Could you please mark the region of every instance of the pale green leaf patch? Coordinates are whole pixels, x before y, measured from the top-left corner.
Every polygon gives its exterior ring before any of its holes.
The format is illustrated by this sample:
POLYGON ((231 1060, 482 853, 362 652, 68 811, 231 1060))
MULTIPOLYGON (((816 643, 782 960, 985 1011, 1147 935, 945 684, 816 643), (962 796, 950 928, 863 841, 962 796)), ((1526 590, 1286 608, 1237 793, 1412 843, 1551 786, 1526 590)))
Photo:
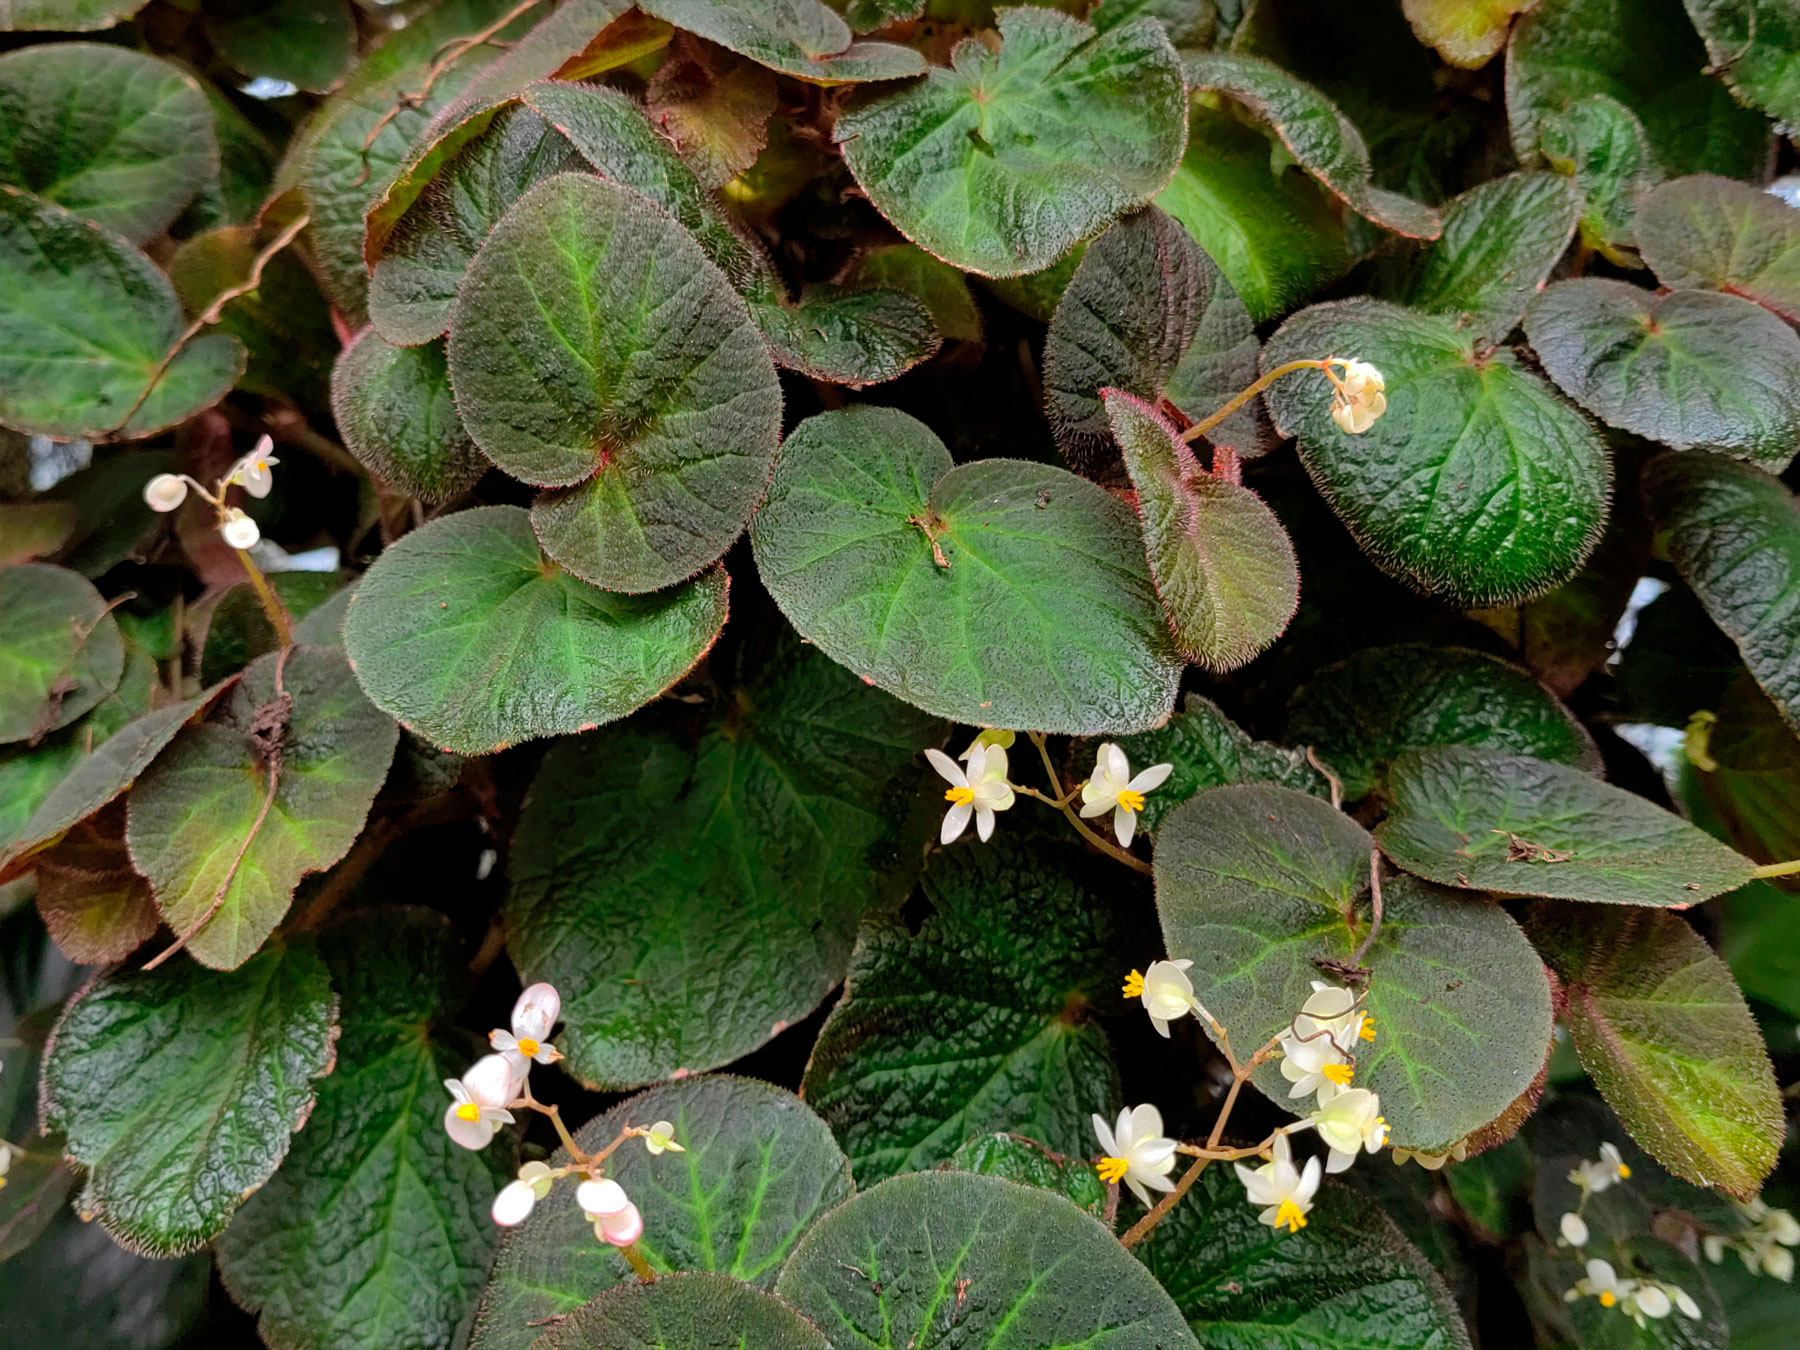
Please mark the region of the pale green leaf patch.
POLYGON ((773 1295, 710 1271, 679 1272, 650 1284, 625 1285, 605 1293, 553 1325, 534 1344, 544 1350, 747 1350, 830 1350, 830 1346, 816 1326, 773 1295))
POLYGON ((73 722, 101 702, 119 684, 125 670, 125 651, 119 628, 98 590, 78 573, 45 564, 28 563, 0 569, 0 743, 36 740, 73 722))

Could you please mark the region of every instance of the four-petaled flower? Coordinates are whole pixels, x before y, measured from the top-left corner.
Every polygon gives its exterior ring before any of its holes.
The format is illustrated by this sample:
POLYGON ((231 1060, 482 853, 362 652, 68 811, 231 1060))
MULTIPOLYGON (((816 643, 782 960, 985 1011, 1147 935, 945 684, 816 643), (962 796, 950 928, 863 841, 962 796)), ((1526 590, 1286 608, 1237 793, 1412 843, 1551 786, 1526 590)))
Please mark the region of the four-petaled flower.
POLYGON ((685 1152, 685 1147, 673 1139, 674 1127, 670 1121, 660 1120, 649 1126, 643 1136, 646 1149, 651 1155, 658 1155, 666 1151, 685 1152))
POLYGON ((444 1127, 454 1142, 467 1149, 478 1150, 487 1146, 503 1124, 513 1123, 514 1117, 504 1106, 510 1098, 514 1082, 510 1067, 504 1057, 494 1054, 481 1058, 459 1079, 445 1079, 444 1085, 454 1099, 444 1115, 444 1127))
POLYGON ((1318 1089, 1319 1110, 1307 1120, 1330 1150, 1326 1170, 1334 1174, 1347 1170, 1361 1150, 1373 1154, 1384 1145, 1387 1133, 1386 1123, 1381 1115, 1378 1095, 1362 1088, 1340 1088, 1328 1081, 1318 1089))
POLYGON ((505 1058, 513 1073, 515 1083, 522 1082, 528 1073, 531 1062, 547 1065, 564 1058, 546 1038, 560 1017, 560 996, 552 985, 541 981, 525 989, 515 1003, 511 1017, 511 1033, 501 1029, 491 1030, 489 1039, 491 1047, 505 1058))
POLYGON ((1347 989, 1312 980, 1313 992, 1280 1041, 1282 1075, 1291 1083, 1290 1097, 1301 1097, 1320 1090, 1324 1086, 1346 1087, 1350 1084, 1354 1070, 1350 1052, 1358 1039, 1374 1039, 1373 1021, 1357 1007, 1355 996, 1347 989))
POLYGON ((237 461, 222 481, 221 486, 239 485, 252 496, 259 499, 267 497, 272 488, 272 467, 281 462, 270 454, 273 444, 272 437, 265 434, 258 441, 251 452, 237 461))
POLYGON ((1144 809, 1146 794, 1161 785, 1172 773, 1172 765, 1167 763, 1153 765, 1133 777, 1124 751, 1115 743, 1105 742, 1098 748, 1094 772, 1082 788, 1081 818, 1093 818, 1112 810, 1114 833, 1121 847, 1129 847, 1135 832, 1138 814, 1144 809))
POLYGON ((1619 1148, 1611 1142, 1603 1142, 1600 1146, 1599 1160, 1584 1161, 1567 1174, 1569 1181, 1577 1186, 1586 1194, 1597 1194, 1606 1190, 1616 1182, 1629 1179, 1632 1170, 1623 1160, 1619 1148))
POLYGON ((1158 1108, 1146 1104, 1122 1110, 1114 1127, 1110 1128, 1099 1114, 1092 1115, 1093 1128, 1105 1155, 1096 1170, 1108 1185, 1122 1181, 1147 1208, 1153 1205, 1147 1191, 1172 1192, 1175 1186, 1168 1176, 1175 1164, 1176 1140, 1162 1136, 1163 1123, 1158 1108))
POLYGON ((619 1248, 630 1247, 642 1234, 644 1225, 640 1212, 617 1182, 609 1178, 583 1181, 576 1189, 576 1202, 593 1225, 597 1238, 619 1248))
POLYGON ((1359 435, 1365 432, 1386 412, 1385 380, 1379 370, 1371 364, 1355 359, 1333 361, 1342 367, 1342 376, 1334 375, 1327 366, 1327 374, 1332 380, 1334 388, 1331 416, 1340 429, 1348 434, 1359 435))
POLYGON ((1308 1159, 1303 1170, 1295 1168, 1291 1156, 1291 1147, 1285 1132, 1274 1139, 1271 1160, 1253 1170, 1239 1163, 1235 1168, 1250 1203, 1264 1207, 1259 1217, 1259 1221, 1273 1228, 1286 1227, 1291 1234, 1304 1226, 1322 1177, 1321 1167, 1318 1157, 1308 1159))
POLYGON ((961 835, 972 817, 976 822, 978 838, 985 842, 991 837, 995 823, 995 812, 1008 809, 1015 803, 1015 793, 1007 781, 1008 763, 1005 749, 998 745, 984 745, 979 740, 966 751, 967 769, 938 749, 926 749, 926 756, 938 774, 952 785, 943 796, 951 805, 944 818, 940 834, 940 844, 948 845, 961 835))
POLYGON ((1194 964, 1186 959, 1177 961, 1161 960, 1151 963, 1143 973, 1132 969, 1123 985, 1124 996, 1140 998, 1156 1030, 1165 1038, 1169 1037, 1169 1022, 1193 1012, 1211 1021, 1211 1015, 1195 997, 1191 981, 1185 972, 1194 964))

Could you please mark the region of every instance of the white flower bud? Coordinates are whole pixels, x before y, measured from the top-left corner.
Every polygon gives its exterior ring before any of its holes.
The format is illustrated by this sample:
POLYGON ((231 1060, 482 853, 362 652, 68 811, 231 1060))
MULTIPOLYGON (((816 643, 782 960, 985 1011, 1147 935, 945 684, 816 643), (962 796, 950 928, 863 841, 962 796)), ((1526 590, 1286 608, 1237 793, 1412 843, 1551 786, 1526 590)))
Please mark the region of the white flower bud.
POLYGON ((154 476, 146 485, 143 492, 144 499, 151 509, 160 513, 172 512, 181 506, 187 496, 188 488, 186 481, 178 475, 166 473, 154 476))
POLYGON ((538 1198, 531 1184, 521 1180, 516 1180, 500 1190, 493 1203, 490 1216, 497 1225, 509 1227, 519 1224, 530 1214, 538 1198))
POLYGON ((576 1203, 590 1219, 596 1219, 622 1211, 630 1203, 625 1191, 617 1182, 609 1178, 583 1181, 576 1189, 576 1203))
POLYGON ((239 550, 248 550, 260 541, 260 531, 255 521, 237 508, 228 508, 220 524, 220 533, 228 545, 239 550))
POLYGON ((1783 1246, 1773 1246, 1763 1253, 1761 1265, 1765 1274, 1783 1282, 1791 1282, 1794 1272, 1795 1261, 1792 1251, 1783 1246))
POLYGON ((1559 1227, 1563 1239, 1568 1245, 1578 1248, 1585 1245, 1590 1235, 1588 1226, 1579 1214, 1568 1212, 1561 1216, 1559 1227))

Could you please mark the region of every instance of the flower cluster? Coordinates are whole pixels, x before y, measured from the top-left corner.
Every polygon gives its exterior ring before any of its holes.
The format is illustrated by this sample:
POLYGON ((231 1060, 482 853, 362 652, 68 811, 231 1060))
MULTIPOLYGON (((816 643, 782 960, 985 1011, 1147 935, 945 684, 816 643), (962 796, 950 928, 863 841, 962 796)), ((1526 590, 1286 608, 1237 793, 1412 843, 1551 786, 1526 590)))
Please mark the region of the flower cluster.
MULTIPOLYGON (((942 823, 939 843, 947 845, 962 835, 973 818, 980 841, 991 839, 998 813, 1013 807, 1018 789, 1065 809, 1073 797, 1054 800, 1010 783, 1008 754, 1016 735, 1009 730, 991 729, 982 731, 957 760, 934 748, 925 754, 936 772, 951 785, 943 795, 950 804, 942 823)), ((1138 816, 1144 808, 1146 794, 1162 784, 1173 770, 1169 763, 1154 765, 1133 777, 1124 750, 1110 741, 1099 746, 1094 770, 1078 791, 1083 803, 1079 816, 1087 820, 1111 812, 1114 835, 1121 848, 1128 848, 1135 834, 1138 816)))
POLYGON ((1702 1237, 1702 1247, 1709 1261, 1716 1264, 1722 1261, 1727 1251, 1736 1250, 1749 1273, 1767 1275, 1785 1283, 1791 1281, 1796 1267, 1792 1248, 1800 1244, 1800 1223, 1789 1211, 1773 1208, 1758 1198, 1737 1205, 1748 1226, 1733 1236, 1709 1234, 1702 1237))
POLYGON ((241 510, 226 503, 225 494, 235 485, 257 499, 268 497, 273 485, 271 468, 281 462, 270 454, 273 444, 271 436, 263 435, 249 454, 238 460, 210 491, 196 480, 184 474, 158 474, 148 482, 143 493, 145 502, 158 513, 173 512, 183 504, 191 488, 214 508, 220 533, 227 544, 236 549, 248 550, 260 541, 260 532, 256 522, 241 510))
POLYGON ((1583 1161, 1567 1174, 1567 1180, 1581 1191, 1576 1210, 1562 1214, 1559 1224, 1559 1244, 1580 1248, 1585 1245, 1589 1237, 1589 1230, 1582 1213, 1591 1197, 1604 1192, 1617 1183, 1631 1178, 1631 1168, 1625 1163, 1618 1147, 1609 1141, 1600 1144, 1600 1156, 1594 1160, 1583 1161))
POLYGON ((1675 1309, 1692 1320, 1702 1316, 1698 1303, 1684 1290, 1669 1282, 1644 1279, 1620 1278, 1614 1267, 1604 1259, 1590 1258, 1585 1265, 1586 1275, 1564 1294, 1565 1301, 1574 1302, 1585 1297, 1595 1297, 1604 1308, 1616 1308, 1632 1318, 1640 1328, 1647 1327, 1649 1321, 1667 1318, 1675 1309))
POLYGON ((1386 411, 1385 382, 1381 372, 1374 366, 1356 359, 1329 358, 1323 368, 1334 389, 1331 415, 1334 422, 1347 434, 1358 435, 1365 433, 1386 411), (1333 371, 1332 366, 1342 366, 1342 376, 1333 371))

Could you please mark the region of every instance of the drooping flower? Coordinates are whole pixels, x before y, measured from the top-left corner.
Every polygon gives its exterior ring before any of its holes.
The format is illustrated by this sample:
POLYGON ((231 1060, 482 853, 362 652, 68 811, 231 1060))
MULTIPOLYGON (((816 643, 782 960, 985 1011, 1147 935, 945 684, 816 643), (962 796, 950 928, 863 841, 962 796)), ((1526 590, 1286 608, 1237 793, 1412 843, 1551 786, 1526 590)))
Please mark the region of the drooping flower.
POLYGON ((976 821, 978 838, 984 842, 992 837, 996 812, 1012 808, 1015 793, 1007 781, 1008 763, 1005 749, 997 745, 983 745, 979 741, 967 751, 967 769, 937 749, 927 749, 925 753, 932 766, 951 786, 943 795, 951 805, 944 818, 940 834, 940 844, 948 845, 961 835, 972 818, 976 821))
POLYGON ((1316 1157, 1308 1159, 1303 1170, 1294 1168, 1287 1134, 1276 1135, 1271 1160, 1253 1170, 1240 1163, 1234 1165, 1249 1202, 1264 1207, 1258 1220, 1272 1228, 1286 1227, 1291 1234, 1304 1226, 1322 1177, 1320 1162, 1316 1157))
POLYGON ((1012 748, 1016 740, 1016 733, 1011 730, 996 728, 988 728, 982 730, 958 758, 966 762, 977 747, 992 746, 1007 750, 1012 748))
POLYGON ((1360 1152, 1375 1153, 1384 1145, 1387 1134, 1386 1122, 1381 1115, 1378 1095, 1365 1089, 1339 1087, 1328 1081, 1318 1089, 1319 1109, 1307 1121, 1330 1150, 1326 1171, 1334 1174, 1347 1170, 1360 1152))
POLYGON ((631 1246, 643 1233, 642 1215, 617 1182, 609 1178, 581 1182, 576 1191, 576 1202, 593 1225, 597 1238, 619 1248, 631 1246))
POLYGON ((143 492, 144 500, 153 510, 162 513, 172 512, 181 506, 188 494, 188 483, 181 475, 164 473, 154 476, 146 485, 143 492))
POLYGON ((1350 359, 1334 363, 1342 367, 1342 375, 1332 375, 1334 390, 1331 415, 1335 423, 1347 434, 1362 435, 1386 412, 1385 379, 1376 367, 1360 360, 1350 359))
POLYGON ((643 1137, 647 1151, 653 1155, 658 1155, 666 1151, 685 1152, 685 1147, 673 1139, 674 1127, 670 1121, 660 1120, 649 1126, 643 1137))
POLYGON ((562 1059, 562 1054, 546 1039, 560 1017, 560 995, 551 984, 540 982, 525 989, 516 1001, 511 1016, 511 1033, 501 1029, 491 1030, 489 1039, 491 1047, 505 1058, 512 1070, 515 1083, 523 1081, 528 1073, 531 1062, 547 1065, 562 1059))
POLYGON ((1097 1167, 1101 1179, 1108 1184, 1123 1182, 1146 1208, 1153 1205, 1147 1190, 1169 1192, 1175 1189, 1168 1175, 1175 1166, 1176 1140, 1162 1136, 1163 1124, 1159 1110, 1151 1104, 1121 1110, 1115 1125, 1109 1128, 1104 1118, 1096 1114, 1090 1119, 1105 1156, 1097 1167))
POLYGON ((1800 1224, 1788 1210, 1772 1208, 1758 1196, 1736 1205, 1747 1226, 1733 1235, 1707 1234, 1702 1239, 1702 1246, 1709 1260, 1717 1264, 1728 1250, 1736 1250, 1750 1274, 1766 1274, 1783 1282, 1791 1281, 1794 1273, 1795 1259, 1789 1248, 1800 1244, 1800 1224))
POLYGON ((1395 1165, 1402 1165, 1410 1161, 1429 1171, 1435 1172, 1441 1170, 1448 1161, 1462 1162, 1467 1158, 1469 1141, 1465 1138, 1456 1142, 1449 1150, 1441 1153, 1433 1153, 1396 1147, 1390 1151, 1395 1165))
POLYGON ((1561 1236, 1561 1243, 1578 1248, 1584 1246, 1589 1239, 1590 1234, 1588 1226, 1579 1214, 1572 1212, 1565 1212, 1558 1223, 1561 1236))
POLYGON ((1135 832, 1138 814, 1144 809, 1146 794, 1161 785, 1172 773, 1172 764, 1155 764, 1132 777, 1127 756, 1118 745, 1106 741, 1097 750, 1095 770, 1082 789, 1081 817, 1087 820, 1112 811, 1114 833, 1121 847, 1129 847, 1135 832))
POLYGON ((1589 1258, 1585 1264, 1586 1275, 1564 1294, 1566 1301, 1573 1302, 1583 1297, 1596 1297, 1603 1307, 1612 1308, 1636 1289, 1638 1281, 1627 1279, 1621 1280, 1610 1263, 1600 1258, 1589 1258))
POLYGON ((521 1166, 516 1179, 501 1190, 493 1203, 491 1214, 495 1223, 501 1226, 515 1226, 529 1215, 537 1201, 546 1197, 554 1185, 554 1174, 548 1165, 540 1161, 532 1161, 521 1166))
POLYGON ((236 549, 247 550, 255 546, 260 541, 260 529, 254 520, 237 507, 227 507, 220 513, 219 531, 227 544, 236 549))
POLYGON ((1280 1064, 1281 1073, 1290 1083, 1290 1097, 1303 1097, 1325 1086, 1347 1087, 1354 1073, 1351 1051, 1359 1039, 1373 1039, 1372 1021, 1357 1007, 1355 997, 1348 989, 1313 980, 1311 995, 1279 1043, 1283 1054, 1280 1064))
POLYGON ((478 1150, 487 1146, 503 1124, 513 1123, 514 1117, 504 1104, 510 1099, 514 1081, 507 1061, 499 1054, 483 1056, 460 1079, 445 1079, 444 1085, 454 1099, 444 1115, 444 1125, 452 1140, 464 1148, 478 1150))
POLYGON ((1617 1182, 1631 1177, 1631 1169, 1623 1160, 1619 1148, 1610 1142, 1600 1144, 1600 1157, 1596 1160, 1584 1161, 1568 1174, 1568 1180, 1579 1187, 1585 1194, 1599 1194, 1617 1182))
POLYGON ((1191 960, 1153 961, 1143 973, 1132 969, 1123 985, 1124 996, 1140 998, 1155 1029, 1166 1038, 1170 1035, 1168 1023, 1192 1012, 1211 1021, 1211 1015, 1195 996, 1191 980, 1185 973, 1193 964, 1191 960))

